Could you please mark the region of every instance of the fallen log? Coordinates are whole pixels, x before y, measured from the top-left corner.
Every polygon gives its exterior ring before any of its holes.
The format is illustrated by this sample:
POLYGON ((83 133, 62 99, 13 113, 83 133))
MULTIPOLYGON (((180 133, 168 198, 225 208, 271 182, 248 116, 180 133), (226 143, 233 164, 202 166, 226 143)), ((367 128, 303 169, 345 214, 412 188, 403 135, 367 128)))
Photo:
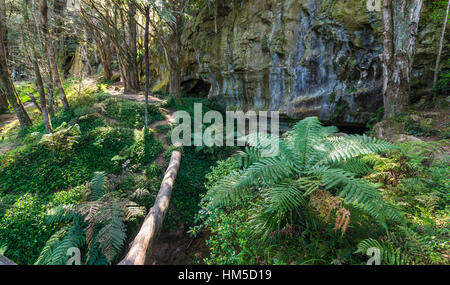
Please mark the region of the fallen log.
POLYGON ((15 263, 11 261, 7 258, 0 254, 0 266, 5 265, 16 265, 15 263))
POLYGON ((173 151, 171 159, 154 205, 150 210, 138 234, 132 243, 129 251, 126 257, 117 265, 144 265, 147 258, 151 251, 153 245, 157 239, 161 230, 165 216, 169 206, 172 190, 181 162, 181 153, 178 151, 173 151))

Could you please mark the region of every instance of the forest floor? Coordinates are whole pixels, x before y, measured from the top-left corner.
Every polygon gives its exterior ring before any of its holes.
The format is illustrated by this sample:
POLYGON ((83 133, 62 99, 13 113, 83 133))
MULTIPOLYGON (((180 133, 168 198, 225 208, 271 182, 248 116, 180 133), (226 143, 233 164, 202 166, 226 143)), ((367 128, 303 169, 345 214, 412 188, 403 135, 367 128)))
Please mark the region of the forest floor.
MULTIPOLYGON (((195 238, 191 237, 187 232, 188 228, 183 220, 177 227, 162 231, 158 239, 153 247, 151 255, 147 258, 146 265, 179 265, 192 264, 201 260, 209 255, 209 250, 205 243, 209 236, 207 232, 195 238)), ((158 131, 158 127, 166 125, 174 126, 173 115, 177 110, 170 108, 162 108, 165 101, 150 94, 148 100, 149 104, 153 104, 157 106, 166 119, 154 122, 149 125, 150 129, 154 130, 155 138, 163 143, 164 151, 155 159, 155 163, 163 169, 167 168, 167 162, 165 156, 165 152, 170 148, 171 144, 168 140, 166 133, 158 131)), ((107 90, 111 95, 136 102, 145 103, 145 96, 144 92, 128 93, 123 92, 123 86, 119 83, 108 86, 107 90)), ((173 202, 172 203, 172 211, 178 212, 173 202)))
MULTIPOLYGON (((191 220, 190 215, 186 216, 186 212, 196 211, 195 207, 198 202, 198 197, 203 188, 202 176, 209 170, 210 164, 200 161, 198 167, 194 165, 197 161, 197 155, 191 150, 188 155, 183 155, 184 162, 181 168, 172 199, 170 212, 166 218, 165 226, 161 233, 153 252, 146 263, 151 264, 190 264, 197 263, 208 256, 208 249, 205 244, 208 234, 193 238, 187 233, 191 220), (189 187, 184 187, 186 178, 197 180, 198 183, 189 183, 189 187), (186 204, 190 204, 187 210, 186 204)), ((164 100, 154 96, 149 96, 149 105, 156 106, 162 116, 158 119, 151 122, 149 126, 153 131, 154 137, 162 143, 163 148, 154 161, 164 172, 167 166, 167 152, 171 147, 170 137, 168 135, 169 131, 173 126, 173 113, 177 111, 178 107, 166 105, 164 100)), ((16 135, 20 133, 20 127, 16 115, 11 111, 0 116, 0 155, 22 146, 22 141, 16 140, 16 135)), ((112 97, 122 100, 144 103, 145 99, 144 92, 128 93, 123 92, 123 88, 119 82, 118 84, 103 86, 103 91, 112 97)), ((69 100, 77 100, 78 96, 88 89, 97 90, 101 84, 94 78, 87 78, 80 81, 70 80, 71 85, 68 91, 69 100)), ((115 128, 125 127, 127 123, 116 117, 105 113, 101 105, 99 109, 95 104, 91 106, 94 111, 93 116, 102 119, 115 128)), ((41 115, 32 102, 25 102, 24 105, 33 121, 39 121, 41 115)), ((146 174, 133 172, 130 178, 146 174)), ((141 131, 137 125, 133 129, 141 131)), ((138 120, 143 120, 140 116, 138 120)))
MULTIPOLYGON (((157 131, 158 127, 166 125, 173 126, 173 120, 172 115, 176 110, 169 108, 163 108, 162 106, 164 102, 162 99, 155 97, 150 94, 148 98, 148 103, 159 107, 159 109, 164 116, 164 120, 154 122, 149 125, 149 128, 155 131, 154 135, 157 139, 163 143, 164 151, 157 157, 155 161, 160 167, 165 168, 166 164, 167 164, 164 155, 165 151, 169 150, 170 144, 168 141, 165 133, 159 132, 157 131)), ((123 87, 121 83, 117 83, 107 87, 107 92, 112 95, 120 98, 141 103, 145 103, 145 94, 142 92, 131 93, 127 93, 123 92, 123 87)))

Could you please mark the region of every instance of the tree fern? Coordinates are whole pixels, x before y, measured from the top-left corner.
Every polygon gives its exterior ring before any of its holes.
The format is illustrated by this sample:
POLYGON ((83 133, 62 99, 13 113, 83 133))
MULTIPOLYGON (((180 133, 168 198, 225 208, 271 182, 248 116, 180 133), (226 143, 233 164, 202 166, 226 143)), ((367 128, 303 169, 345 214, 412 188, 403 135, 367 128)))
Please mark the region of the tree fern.
POLYGON ((47 214, 47 222, 51 224, 59 224, 64 223, 68 224, 49 239, 40 256, 35 264, 62 265, 67 263, 68 257, 67 253, 70 248, 77 248, 85 252, 84 259, 87 264, 111 264, 120 252, 124 243, 126 236, 126 229, 124 223, 124 215, 122 210, 120 201, 109 194, 105 194, 105 188, 106 176, 102 173, 96 173, 90 184, 90 190, 89 201, 76 205, 62 205, 49 210, 47 214))
POLYGON ((361 156, 375 153, 389 149, 393 146, 387 142, 364 136, 351 135, 339 136, 333 136, 338 130, 334 127, 323 127, 316 116, 302 120, 296 124, 292 131, 288 132, 281 138, 271 135, 264 136, 253 134, 246 137, 247 148, 235 156, 242 169, 222 179, 209 191, 205 197, 211 207, 220 206, 225 206, 256 198, 261 201, 261 207, 254 215, 252 219, 255 223, 255 231, 263 233, 268 236, 267 229, 277 229, 280 225, 273 225, 275 221, 281 221, 303 207, 307 207, 307 201, 310 195, 319 189, 325 189, 337 195, 345 203, 357 208, 362 209, 377 219, 382 225, 386 226, 386 219, 400 221, 402 218, 395 209, 387 204, 382 197, 381 192, 372 185, 356 177, 368 172, 369 168, 360 160, 361 156), (266 157, 262 154, 270 148, 269 144, 277 144, 279 151, 270 157, 266 157))

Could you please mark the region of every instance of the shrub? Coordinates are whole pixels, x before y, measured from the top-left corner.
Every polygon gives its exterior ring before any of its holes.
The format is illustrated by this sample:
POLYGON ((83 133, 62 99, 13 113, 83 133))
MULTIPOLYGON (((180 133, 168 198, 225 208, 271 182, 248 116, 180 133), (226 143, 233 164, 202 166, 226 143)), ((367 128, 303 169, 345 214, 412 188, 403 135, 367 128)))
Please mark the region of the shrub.
MULTIPOLYGON (((133 128, 142 129, 144 125, 145 107, 143 103, 136 102, 128 100, 115 98, 109 98, 102 103, 105 104, 105 115, 111 118, 116 120, 124 125, 129 128, 133 128)), ((150 121, 155 121, 162 120, 164 117, 156 106, 149 104, 149 111, 150 121)))

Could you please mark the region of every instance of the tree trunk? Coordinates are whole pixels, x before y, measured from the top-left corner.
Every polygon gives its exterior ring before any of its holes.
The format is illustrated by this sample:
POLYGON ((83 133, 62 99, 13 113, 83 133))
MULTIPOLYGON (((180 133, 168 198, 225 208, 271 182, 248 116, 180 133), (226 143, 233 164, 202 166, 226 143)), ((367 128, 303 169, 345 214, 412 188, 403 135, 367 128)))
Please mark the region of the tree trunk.
MULTIPOLYGON (((104 79, 108 81, 112 79, 113 72, 111 63, 112 61, 111 40, 110 36, 108 32, 103 33, 97 26, 98 23, 95 20, 95 14, 93 10, 83 13, 82 16, 86 27, 89 31, 93 38, 96 46, 95 57, 97 57, 97 52, 99 54, 103 69, 104 79)), ((109 12, 110 11, 106 10, 106 17, 109 18, 109 12)), ((103 26, 103 30, 107 31, 107 27, 103 26)))
POLYGON ((33 93, 27 93, 27 94, 31 101, 35 106, 37 110, 41 113, 42 113, 42 110, 33 93))
POLYGON ((144 37, 145 53, 145 132, 147 133, 149 128, 148 117, 148 105, 150 81, 149 76, 150 76, 149 67, 149 30, 150 14, 149 16, 150 11, 150 7, 146 5, 145 10, 145 33, 144 37))
POLYGON ((182 59, 181 54, 181 47, 182 45, 181 40, 182 32, 184 25, 184 19, 183 12, 186 7, 186 0, 170 0, 169 2, 173 10, 176 11, 173 15, 175 21, 170 27, 170 33, 168 39, 168 43, 169 57, 168 61, 170 74, 169 77, 169 92, 176 102, 181 102, 181 63, 182 59))
MULTIPOLYGON (((47 105, 47 101, 45 89, 41 74, 41 71, 38 62, 39 55, 38 54, 35 46, 37 43, 36 38, 33 39, 32 34, 36 37, 37 28, 31 25, 28 14, 28 8, 29 0, 25 0, 23 9, 24 29, 27 34, 29 44, 30 42, 31 54, 30 59, 33 66, 33 70, 35 74, 35 81, 37 89, 39 94, 40 105, 41 106, 37 105, 42 115, 45 127, 47 133, 52 133, 52 126, 49 115, 49 111, 47 105)), ((26 48, 27 43, 24 36, 24 47, 26 48)))
POLYGON ((126 72, 125 91, 134 91, 139 90, 139 78, 138 74, 137 53, 137 42, 136 44, 137 36, 137 27, 135 18, 136 14, 136 5, 134 1, 130 1, 128 11, 128 39, 129 55, 127 56, 125 74, 126 72))
POLYGON ((385 117, 390 118, 405 111, 409 103, 410 93, 410 79, 418 28, 423 0, 394 0, 383 0, 383 65, 383 78, 384 82, 383 89, 383 93, 385 112, 385 117))
POLYGON ((48 9, 47 0, 40 0, 40 6, 41 28, 43 33, 49 61, 52 72, 53 79, 53 83, 57 86, 60 96, 64 110, 69 110, 69 105, 62 83, 58 70, 57 65, 53 43, 50 34, 48 22, 48 9))
MULTIPOLYGON (((6 97, 3 91, 1 89, 0 92, 0 113, 2 112, 6 112, 8 109, 9 105, 6 97)), ((0 0, 0 23, 6 23, 6 11, 5 2, 4 0, 0 0)), ((1 29, 0 34, 0 41, 5 42, 7 38, 6 29, 1 29)))
POLYGON ((174 32, 171 36, 171 43, 169 49, 169 73, 170 71, 169 78, 169 93, 177 102, 181 102, 181 77, 180 64, 181 58, 180 54, 181 40, 181 35, 178 34, 178 32, 174 32))
MULTIPOLYGON (((25 109, 21 101, 13 84, 7 61, 6 49, 3 41, 0 41, 0 88, 5 95, 9 103, 10 103, 16 114, 22 129, 24 129, 32 125, 32 122, 25 109)), ((0 25, 0 31, 3 30, 3 25, 0 25)))
POLYGON ((86 27, 84 27, 83 32, 83 41, 82 47, 83 53, 84 63, 87 75, 91 75, 93 72, 90 62, 88 48, 89 41, 88 34, 86 27))
MULTIPOLYGON (((0 20, 0 89, 4 93, 6 98, 11 105, 15 112, 22 128, 23 129, 32 125, 32 122, 25 109, 18 95, 12 80, 10 71, 8 66, 7 51, 7 38, 4 38, 7 34, 6 22, 0 20)), ((5 0, 0 0, 0 15, 6 15, 6 9, 5 0)))
POLYGON ((3 27, 0 31, 0 40, 4 42, 4 44, 6 51, 7 57, 8 55, 8 47, 7 40, 8 42, 8 37, 7 24, 6 26, 7 21, 6 6, 6 1, 4 0, 0 0, 0 25, 4 26, 3 27))
POLYGON ((55 113, 55 104, 54 91, 54 87, 52 78, 53 78, 51 71, 51 69, 49 69, 48 72, 49 72, 47 82, 46 84, 47 88, 48 102, 48 106, 49 112, 51 117, 54 117, 55 113))
POLYGON ((174 65, 170 65, 169 68, 169 73, 170 71, 169 78, 169 92, 172 97, 178 102, 181 102, 181 78, 180 71, 178 67, 174 65))
POLYGON ((8 110, 9 105, 7 100, 5 96, 1 90, 0 91, 0 113, 5 112, 8 110))
POLYGON ((433 88, 435 88, 437 83, 439 71, 440 69, 440 62, 442 54, 442 52, 445 36, 446 29, 450 7, 450 0, 448 0, 446 14, 445 19, 443 25, 440 41, 438 53, 435 67, 433 83, 433 88))

